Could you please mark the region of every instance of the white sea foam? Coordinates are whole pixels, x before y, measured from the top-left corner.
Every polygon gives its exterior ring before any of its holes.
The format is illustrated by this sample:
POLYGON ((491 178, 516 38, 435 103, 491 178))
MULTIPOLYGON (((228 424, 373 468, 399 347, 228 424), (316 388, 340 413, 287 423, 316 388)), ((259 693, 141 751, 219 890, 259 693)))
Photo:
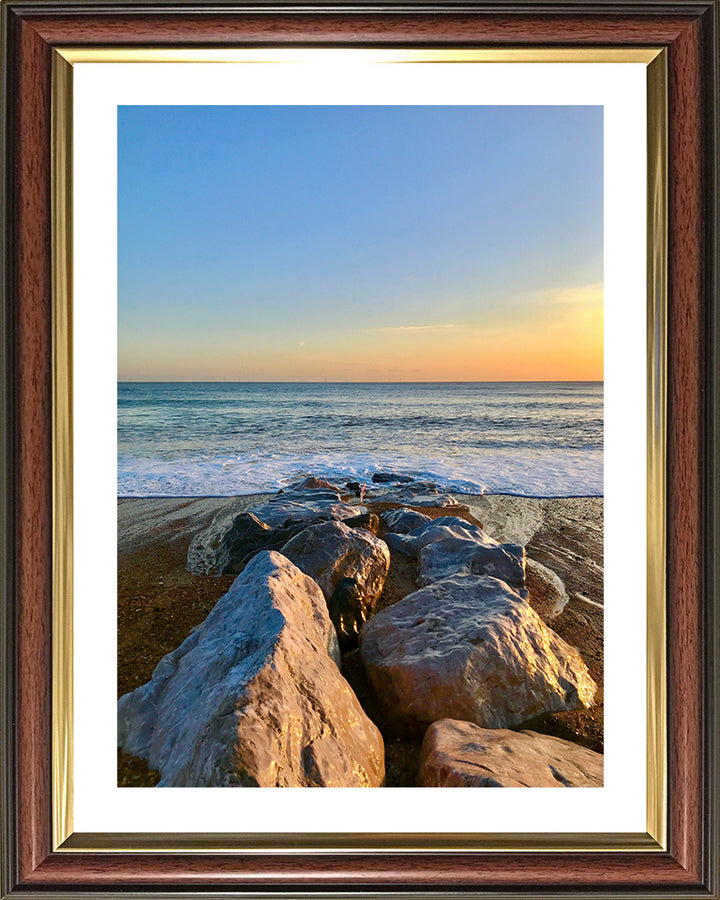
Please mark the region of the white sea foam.
POLYGON ((247 455, 176 458, 170 460, 142 458, 125 455, 118 458, 118 496, 228 496, 275 491, 308 474, 343 482, 349 480, 370 481, 374 472, 385 471, 411 475, 417 479, 433 481, 442 489, 471 494, 504 493, 538 497, 561 496, 603 496, 603 455, 601 450, 555 450, 520 453, 478 453, 465 457, 454 456, 445 460, 378 453, 339 454, 327 453, 293 455, 252 453, 247 455))
POLYGON ((469 493, 512 493, 531 496, 599 495, 603 493, 603 385, 596 383, 450 383, 328 384, 185 383, 179 384, 119 384, 118 389, 118 493, 122 496, 221 496, 273 491, 310 473, 336 480, 368 481, 376 471, 392 471, 436 482, 441 489, 469 493))

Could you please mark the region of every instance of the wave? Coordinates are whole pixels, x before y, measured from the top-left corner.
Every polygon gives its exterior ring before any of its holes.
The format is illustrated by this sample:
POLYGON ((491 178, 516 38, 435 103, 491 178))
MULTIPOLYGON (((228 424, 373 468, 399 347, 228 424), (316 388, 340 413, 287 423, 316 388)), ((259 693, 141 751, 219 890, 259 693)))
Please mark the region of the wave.
POLYGON ((171 496, 231 496, 255 493, 273 492, 309 474, 342 483, 347 480, 370 481, 374 472, 389 471, 435 482, 440 489, 458 493, 502 493, 532 497, 603 496, 603 455, 601 450, 555 450, 550 451, 477 454, 441 460, 416 455, 412 457, 383 453, 362 453, 332 452, 291 454, 266 452, 235 455, 194 456, 176 459, 141 458, 122 454, 118 457, 118 497, 171 496))

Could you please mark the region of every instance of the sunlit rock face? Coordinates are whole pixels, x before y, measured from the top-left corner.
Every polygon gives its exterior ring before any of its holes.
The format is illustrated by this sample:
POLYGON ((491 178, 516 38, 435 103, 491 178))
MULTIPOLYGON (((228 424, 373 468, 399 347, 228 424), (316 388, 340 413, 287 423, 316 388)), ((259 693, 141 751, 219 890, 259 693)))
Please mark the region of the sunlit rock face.
POLYGON ((330 482, 310 476, 301 482, 290 485, 266 502, 252 508, 251 512, 272 528, 279 528, 299 524, 310 525, 317 522, 333 520, 337 521, 362 515, 365 509, 342 501, 340 488, 330 482))
POLYGON ((177 649, 162 659, 149 682, 118 701, 118 743, 122 750, 144 758, 161 774, 160 786, 295 786, 362 787, 381 785, 384 779, 384 745, 378 729, 366 715, 337 666, 337 640, 321 590, 316 583, 277 551, 264 551, 256 555, 203 622, 177 649))
POLYGON ((482 542, 455 537, 450 537, 426 545, 420 550, 418 572, 418 581, 421 586, 426 586, 456 575, 487 575, 500 579, 517 590, 522 590, 525 582, 525 553, 523 548, 516 545, 501 545, 491 541, 482 542))
POLYGON ((354 578, 362 591, 368 613, 382 591, 390 563, 390 555, 386 543, 367 530, 351 528, 340 522, 327 522, 309 526, 284 545, 281 552, 318 583, 327 601, 331 597, 340 580, 344 578, 354 578))
POLYGON ((416 507, 446 507, 450 508, 459 505, 457 500, 453 495, 445 493, 440 494, 434 484, 418 483, 385 489, 370 489, 364 495, 367 500, 375 502, 397 503, 406 504, 416 507))
POLYGON ((360 635, 361 656, 378 701, 399 730, 417 731, 442 718, 466 720, 491 729, 515 726, 541 713, 590 707, 597 688, 578 652, 544 624, 526 601, 503 582, 491 576, 453 576, 421 589, 376 614, 363 628, 360 635))
POLYGON ((444 718, 428 728, 422 744, 418 781, 421 786, 430 787, 599 787, 603 785, 603 755, 559 738, 527 731, 517 732, 485 729, 471 723, 444 718))
POLYGON ((309 497, 292 499, 281 493, 277 498, 252 508, 251 512, 272 528, 280 528, 299 524, 310 525, 319 521, 338 521, 363 515, 364 507, 355 506, 329 496, 325 498, 313 499, 309 497))
POLYGON ((194 574, 205 575, 238 574, 255 554, 262 550, 278 550, 294 535, 311 525, 320 522, 359 518, 366 514, 363 508, 342 501, 339 487, 321 479, 310 477, 301 482, 291 485, 265 502, 253 506, 239 513, 232 503, 218 512, 211 523, 193 537, 188 550, 187 569, 194 574))
MULTIPOLYGON (((501 544, 486 534, 480 526, 474 525, 458 517, 444 516, 420 524, 405 534, 389 533, 384 538, 392 548, 400 551, 418 560, 418 579, 421 585, 428 585, 455 575, 484 574, 499 578, 515 588, 523 588, 525 576, 525 549, 517 544, 501 544)), ((399 516, 396 521, 401 528, 405 523, 405 519, 399 516)))
POLYGON ((372 613, 377 599, 381 593, 390 567, 390 554, 386 543, 364 528, 351 528, 342 523, 328 522, 309 526, 284 545, 281 552, 317 582, 323 592, 343 653, 357 647, 359 630, 372 613))
POLYGON ((491 538, 478 526, 474 525, 459 517, 453 516, 444 516, 433 519, 423 516, 424 521, 418 521, 414 524, 412 519, 406 515, 397 517, 391 520, 402 528, 402 533, 388 534, 388 540, 392 540, 392 545, 406 554, 417 558, 422 549, 432 543, 450 538, 458 538, 480 542, 485 542, 489 545, 497 545, 496 541, 491 538), (413 526, 407 530, 403 527, 406 523, 413 526))

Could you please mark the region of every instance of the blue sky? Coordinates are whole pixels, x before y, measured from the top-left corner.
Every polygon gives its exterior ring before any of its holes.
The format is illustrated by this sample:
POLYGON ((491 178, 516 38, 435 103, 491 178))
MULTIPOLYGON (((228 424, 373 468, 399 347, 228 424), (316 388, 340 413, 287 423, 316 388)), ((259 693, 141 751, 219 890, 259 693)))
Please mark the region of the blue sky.
POLYGON ((602 378, 602 109, 598 107, 278 107, 120 107, 118 111, 118 221, 119 379, 124 380, 519 380, 602 378))

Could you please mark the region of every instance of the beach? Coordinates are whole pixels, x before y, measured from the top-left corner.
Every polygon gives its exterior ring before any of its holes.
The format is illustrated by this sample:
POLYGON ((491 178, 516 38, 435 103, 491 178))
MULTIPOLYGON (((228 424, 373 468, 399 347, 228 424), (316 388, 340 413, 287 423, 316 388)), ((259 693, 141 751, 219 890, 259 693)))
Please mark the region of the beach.
MULTIPOLYGON (((382 493, 364 500, 362 508, 379 516, 378 538, 382 540, 387 530, 382 515, 393 509, 413 509, 432 519, 451 515, 472 525, 482 525, 488 536, 503 544, 523 546, 528 558, 557 574, 567 594, 565 606, 551 621, 552 630, 569 645, 577 649, 598 689, 589 708, 547 713, 521 725, 537 733, 553 735, 599 753, 603 747, 603 497, 527 497, 504 494, 466 494, 455 491, 453 505, 432 505, 432 496, 416 506, 409 497, 403 502, 384 499, 382 493)), ((161 659, 180 645, 196 627, 202 624, 219 599, 229 590, 237 575, 194 574, 188 570, 188 551, 194 538, 228 509, 234 517, 271 500, 275 495, 269 492, 236 497, 122 497, 118 499, 118 698, 148 682, 161 659)), ((381 732, 385 747, 385 787, 416 786, 422 734, 398 733, 394 723, 379 706, 356 648, 342 654, 341 670, 365 712, 381 732)), ((372 610, 374 616, 418 589, 416 561, 391 546, 389 571, 372 610)), ((122 786, 149 786, 157 783, 158 777, 144 760, 119 752, 118 784, 122 786)), ((543 616, 545 583, 534 579, 532 568, 525 577, 529 603, 543 616)), ((342 500, 357 502, 356 498, 345 492, 342 500)))

